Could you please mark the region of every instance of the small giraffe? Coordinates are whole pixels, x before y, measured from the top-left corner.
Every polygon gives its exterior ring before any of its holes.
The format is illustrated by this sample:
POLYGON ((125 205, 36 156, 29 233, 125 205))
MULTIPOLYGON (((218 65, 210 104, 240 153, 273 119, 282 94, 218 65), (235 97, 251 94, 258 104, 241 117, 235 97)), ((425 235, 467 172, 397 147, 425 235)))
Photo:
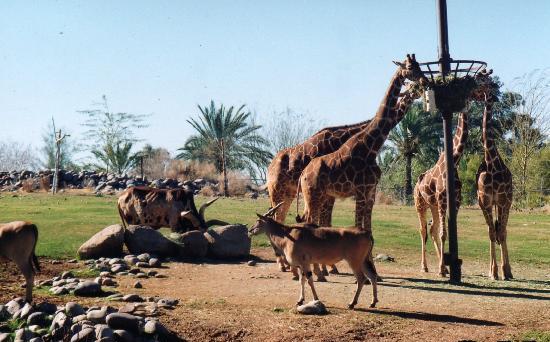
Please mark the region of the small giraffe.
MULTIPOLYGON (((312 159, 332 152, 336 150, 351 137, 363 129, 369 124, 371 120, 367 120, 355 124, 329 127, 324 128, 319 131, 302 143, 295 146, 279 151, 268 167, 267 187, 270 198, 271 208, 283 203, 275 213, 274 219, 280 223, 284 223, 289 209, 296 195, 299 179, 302 172, 312 159)), ((327 203, 327 207, 323 209, 323 216, 320 222, 321 226, 331 226, 332 213, 332 209, 334 202, 327 203)), ((273 246, 277 258, 277 262, 281 271, 286 271, 287 265, 282 254, 273 246)), ((319 280, 323 281, 328 272, 326 272, 326 267, 322 267, 324 275, 320 275, 316 273, 319 280)), ((339 272, 333 264, 331 273, 339 272)), ((295 278, 299 276, 293 271, 295 278)))
MULTIPOLYGON (((482 129, 482 136, 484 151, 484 159, 479 168, 476 176, 478 191, 478 202, 487 223, 488 227, 490 242, 490 275, 492 279, 498 280, 498 272, 495 251, 495 242, 501 246, 501 268, 504 280, 513 279, 509 258, 507 246, 507 224, 510 210, 513 198, 513 192, 512 175, 500 156, 495 143, 491 124, 493 103, 498 100, 492 91, 493 87, 488 86, 489 91, 484 91, 477 94, 476 99, 485 101, 482 129), (493 221, 493 207, 495 207, 497 219, 493 221)), ((489 84, 491 71, 482 75, 489 84)))
POLYGON ((305 205, 302 217, 297 217, 297 221, 305 221, 309 223, 320 223, 321 208, 325 208, 327 203, 333 202, 335 198, 355 197, 356 204, 355 225, 361 229, 371 231, 371 214, 375 199, 376 187, 382 172, 376 162, 376 158, 391 129, 397 125, 414 99, 420 96, 409 88, 404 95, 400 93, 405 80, 418 81, 422 84, 428 83, 414 55, 408 55, 403 63, 393 62, 399 66, 393 77, 377 112, 371 123, 364 129, 352 137, 335 152, 314 159, 304 170, 300 179, 300 186, 304 199, 305 205))
MULTIPOLYGON (((427 230, 426 213, 429 207, 432 214, 432 223, 430 228, 430 232, 439 260, 439 274, 444 277, 447 273, 447 269, 444 264, 444 247, 447 234, 446 225, 447 196, 446 181, 446 166, 444 153, 441 153, 437 163, 430 169, 420 175, 414 189, 414 195, 415 205, 420 223, 420 229, 422 248, 421 267, 424 272, 428 272, 426 257, 427 230)), ((468 128, 467 123, 468 117, 466 111, 459 114, 459 120, 453 140, 453 161, 455 177, 455 191, 457 210, 460 206, 461 198, 461 182, 458 175, 457 166, 463 153, 468 134, 468 128)))

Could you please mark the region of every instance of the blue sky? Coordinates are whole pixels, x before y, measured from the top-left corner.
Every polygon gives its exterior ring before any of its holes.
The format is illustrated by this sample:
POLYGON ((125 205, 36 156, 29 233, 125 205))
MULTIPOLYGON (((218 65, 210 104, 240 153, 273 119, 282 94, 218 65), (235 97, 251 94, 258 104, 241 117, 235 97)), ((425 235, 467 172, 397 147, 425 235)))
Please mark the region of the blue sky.
MULTIPOLYGON (((209 103, 210 99, 229 105, 247 104, 250 110, 264 116, 287 108, 307 112, 329 124, 353 123, 373 116, 395 68, 390 60, 402 60, 406 53, 415 52, 420 61, 434 60, 437 56, 437 29, 434 0, 396 1, 220 1, 0 1, 0 116, 3 123, 0 140, 24 141, 40 147, 42 133, 52 116, 76 138, 82 129, 79 124, 85 119, 75 111, 89 108, 106 93, 112 110, 150 114, 150 127, 140 133, 146 142, 175 151, 192 132, 186 119, 198 112, 196 105, 209 103)), ((535 69, 550 67, 550 1, 490 1, 448 0, 451 57, 485 60, 509 87, 513 78, 535 69)))

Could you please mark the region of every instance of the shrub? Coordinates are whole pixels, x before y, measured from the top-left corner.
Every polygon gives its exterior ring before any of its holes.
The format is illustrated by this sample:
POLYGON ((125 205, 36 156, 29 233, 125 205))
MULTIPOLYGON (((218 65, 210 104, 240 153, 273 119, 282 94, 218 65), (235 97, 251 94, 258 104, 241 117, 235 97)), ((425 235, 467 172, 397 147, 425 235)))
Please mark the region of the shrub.
POLYGON ((215 166, 212 164, 204 162, 193 161, 179 160, 172 160, 169 164, 167 168, 165 173, 165 177, 174 179, 183 180, 194 180, 198 178, 217 179, 218 175, 215 166))

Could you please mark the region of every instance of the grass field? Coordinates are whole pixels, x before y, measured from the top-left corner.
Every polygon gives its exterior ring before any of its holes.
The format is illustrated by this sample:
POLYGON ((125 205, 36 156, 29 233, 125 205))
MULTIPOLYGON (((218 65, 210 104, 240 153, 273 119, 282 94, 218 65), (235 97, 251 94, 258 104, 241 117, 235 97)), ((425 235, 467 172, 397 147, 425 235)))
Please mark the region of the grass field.
MULTIPOLYGON (((55 197, 44 193, 19 194, 15 196, 4 192, 0 197, 0 223, 16 220, 28 220, 38 224, 40 234, 37 255, 55 258, 74 258, 79 245, 105 226, 120 222, 116 208, 116 196, 98 197, 92 194, 81 193, 73 194, 59 194, 55 197)), ((511 212, 508 228, 508 241, 512 262, 538 267, 548 267, 550 263, 550 215, 542 212, 535 213, 511 212)), ((376 251, 399 256, 414 253, 419 255, 420 245, 419 235, 417 231, 418 222, 414 207, 376 205, 373 214, 373 227, 376 251)), ((458 214, 460 258, 472 260, 488 260, 488 245, 487 230, 480 210, 473 208, 462 208, 458 214)), ((206 211, 207 218, 216 218, 235 223, 251 224, 256 220, 255 212, 264 213, 269 205, 267 199, 221 198, 206 211)), ((353 224, 354 203, 350 200, 337 202, 334 213, 334 226, 349 226, 353 224)), ((269 246, 264 235, 253 238, 254 246, 269 246)), ((209 198, 198 196, 196 200, 198 206, 209 198)), ((293 222, 295 213, 295 206, 286 221, 293 222)), ((433 255, 433 245, 429 244, 427 251, 433 255)))

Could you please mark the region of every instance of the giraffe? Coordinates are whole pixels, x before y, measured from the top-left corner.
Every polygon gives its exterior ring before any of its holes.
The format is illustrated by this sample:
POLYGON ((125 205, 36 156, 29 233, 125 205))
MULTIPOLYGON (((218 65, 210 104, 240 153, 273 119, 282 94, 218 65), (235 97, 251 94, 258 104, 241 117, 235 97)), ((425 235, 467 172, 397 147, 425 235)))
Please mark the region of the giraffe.
MULTIPOLYGON (((485 91, 481 91, 475 94, 476 100, 484 100, 484 109, 482 129, 482 137, 484 152, 484 159, 481 164, 476 175, 478 202, 488 226, 490 245, 490 277, 495 280, 499 279, 495 251, 495 242, 500 245, 501 253, 501 268, 504 280, 513 279, 509 258, 506 239, 507 237, 507 224, 510 210, 513 198, 513 193, 512 174, 500 156, 494 140, 493 132, 491 124, 492 116, 492 110, 494 102, 498 100, 491 90, 495 87, 488 86, 485 91), (496 220, 493 219, 493 207, 495 208, 496 220)), ((490 71, 481 76, 490 85, 492 85, 491 80, 488 76, 493 72, 490 71)))
MULTIPOLYGON (((355 124, 329 127, 323 128, 314 134, 302 143, 279 151, 270 164, 268 168, 267 187, 270 198, 271 208, 281 204, 275 214, 274 219, 280 223, 284 223, 290 207, 296 195, 299 179, 303 169, 307 166, 312 159, 332 152, 336 150, 352 136, 364 129, 372 120, 366 120, 355 124)), ((321 221, 319 222, 321 226, 331 226, 333 202, 327 204, 323 211, 323 215, 321 221)), ((282 254, 273 246, 279 266, 281 271, 286 271, 287 265, 282 254)), ((327 275, 326 266, 323 266, 323 274, 321 275, 316 272, 318 280, 324 281, 324 275, 327 275)), ((333 265, 330 273, 338 273, 337 268, 333 265)), ((299 277, 293 268, 292 270, 295 278, 299 277)))
MULTIPOLYGON (((426 257, 427 230, 426 213, 429 208, 432 215, 432 223, 430 228, 430 232, 439 260, 439 274, 444 277, 447 273, 447 269, 444 263, 444 247, 447 234, 446 225, 447 196, 446 183, 446 166, 444 153, 442 152, 438 160, 434 166, 419 176, 414 191, 414 201, 420 224, 420 231, 422 248, 421 267, 424 272, 428 272, 426 257)), ((463 153, 466 144, 468 133, 468 128, 467 123, 468 117, 466 112, 459 113, 459 120, 453 140, 453 161, 455 177, 455 191, 457 210, 460 206, 461 198, 461 182, 458 175, 457 166, 463 153)))
POLYGON ((414 55, 408 55, 404 63, 394 62, 398 66, 377 112, 371 123, 360 132, 353 136, 335 152, 316 158, 303 170, 298 191, 302 190, 305 205, 302 217, 297 217, 297 221, 305 221, 309 223, 316 223, 320 221, 321 209, 336 198, 355 197, 356 204, 355 225, 361 229, 371 231, 371 214, 375 199, 376 186, 381 175, 381 171, 376 162, 376 158, 391 129, 401 120, 413 100, 421 96, 410 88, 403 94, 399 94, 406 79, 423 84, 428 83, 414 55))

